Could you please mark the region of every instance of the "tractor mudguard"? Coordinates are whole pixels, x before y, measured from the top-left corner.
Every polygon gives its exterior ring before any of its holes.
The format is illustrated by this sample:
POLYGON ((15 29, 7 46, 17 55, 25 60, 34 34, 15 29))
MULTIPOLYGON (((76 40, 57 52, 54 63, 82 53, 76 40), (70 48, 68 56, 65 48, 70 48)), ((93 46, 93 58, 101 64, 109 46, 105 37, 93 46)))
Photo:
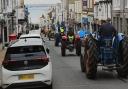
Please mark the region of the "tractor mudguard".
POLYGON ((118 38, 119 42, 123 40, 124 38, 124 34, 122 33, 118 33, 118 38))
POLYGON ((62 36, 62 40, 67 40, 67 36, 62 36))
POLYGON ((76 40, 80 40, 80 36, 78 35, 76 35, 75 38, 76 40))

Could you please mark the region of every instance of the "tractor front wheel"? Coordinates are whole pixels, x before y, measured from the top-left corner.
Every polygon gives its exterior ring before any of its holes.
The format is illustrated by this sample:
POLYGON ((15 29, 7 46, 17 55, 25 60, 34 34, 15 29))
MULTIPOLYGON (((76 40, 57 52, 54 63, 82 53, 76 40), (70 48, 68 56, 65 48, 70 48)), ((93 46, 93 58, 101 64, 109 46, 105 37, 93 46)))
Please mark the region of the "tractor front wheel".
POLYGON ((121 68, 117 69, 118 76, 121 77, 126 78, 128 74, 128 53, 127 55, 128 51, 128 38, 126 37, 120 42, 119 47, 119 60, 120 66, 119 67, 121 68))
POLYGON ((61 52, 62 56, 65 56, 66 52, 65 44, 66 46, 65 42, 62 41, 61 44, 61 52))
POLYGON ((76 45, 76 53, 79 57, 81 54, 81 42, 77 42, 76 45))

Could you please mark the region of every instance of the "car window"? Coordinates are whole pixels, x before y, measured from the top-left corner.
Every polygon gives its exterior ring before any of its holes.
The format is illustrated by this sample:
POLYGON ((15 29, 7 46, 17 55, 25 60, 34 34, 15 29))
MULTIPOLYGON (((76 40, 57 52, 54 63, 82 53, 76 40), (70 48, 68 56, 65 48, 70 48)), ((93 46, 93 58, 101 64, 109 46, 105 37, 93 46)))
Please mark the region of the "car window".
POLYGON ((21 47, 11 47, 7 49, 6 58, 6 59, 11 60, 25 60, 23 59, 28 60, 29 60, 40 57, 45 56, 46 56, 46 54, 43 46, 23 46, 21 47))

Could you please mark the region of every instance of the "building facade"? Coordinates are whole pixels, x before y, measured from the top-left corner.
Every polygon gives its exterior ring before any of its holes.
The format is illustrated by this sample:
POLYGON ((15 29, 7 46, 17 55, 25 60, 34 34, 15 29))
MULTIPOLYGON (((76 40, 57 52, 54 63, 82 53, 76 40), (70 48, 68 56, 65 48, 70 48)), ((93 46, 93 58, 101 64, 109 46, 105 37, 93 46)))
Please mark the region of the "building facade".
POLYGON ((81 22, 82 12, 82 0, 76 0, 75 3, 75 20, 78 24, 79 23, 81 22))
POLYGON ((24 5, 24 0, 0 0, 0 24, 1 22, 0 29, 0 34, 2 34, 2 37, 1 35, 3 45, 6 43, 4 42, 8 42, 10 41, 9 36, 9 35, 14 34, 18 35, 19 30, 18 27, 19 29, 19 25, 20 21, 19 23, 21 17, 22 17, 20 12, 19 14, 21 7, 22 9, 22 15, 24 15, 24 19, 23 17, 24 20, 26 16, 25 17, 26 9, 24 5))
POLYGON ((15 13, 15 8, 14 8, 16 4, 16 0, 0 0, 1 12, 1 17, 4 22, 3 26, 2 24, 1 27, 2 25, 1 31, 3 44, 4 43, 9 41, 9 36, 12 32, 13 34, 14 29, 14 25, 15 13))
POLYGON ((127 35, 128 35, 128 13, 127 15, 128 11, 128 0, 113 0, 112 4, 113 3, 112 13, 113 17, 113 24, 118 31, 119 32, 121 32, 127 35))
POLYGON ((111 18, 112 14, 111 13, 111 0, 101 0, 99 1, 94 3, 94 19, 103 20, 108 20, 106 19, 111 18))
POLYGON ((88 24, 88 28, 90 31, 91 33, 92 31, 92 24, 94 17, 94 0, 87 0, 87 12, 88 24))

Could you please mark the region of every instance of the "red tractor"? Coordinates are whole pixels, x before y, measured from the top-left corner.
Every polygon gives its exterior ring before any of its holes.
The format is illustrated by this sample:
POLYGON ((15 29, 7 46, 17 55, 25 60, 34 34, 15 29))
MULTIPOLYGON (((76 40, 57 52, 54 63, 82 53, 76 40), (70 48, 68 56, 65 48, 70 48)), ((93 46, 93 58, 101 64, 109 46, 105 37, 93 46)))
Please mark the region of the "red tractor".
POLYGON ((65 56, 66 54, 66 49, 67 49, 71 52, 75 51, 73 50, 76 49, 76 53, 78 56, 81 55, 81 42, 80 37, 76 35, 77 36, 73 35, 64 35, 66 36, 62 36, 61 43, 61 52, 62 56, 65 56))

